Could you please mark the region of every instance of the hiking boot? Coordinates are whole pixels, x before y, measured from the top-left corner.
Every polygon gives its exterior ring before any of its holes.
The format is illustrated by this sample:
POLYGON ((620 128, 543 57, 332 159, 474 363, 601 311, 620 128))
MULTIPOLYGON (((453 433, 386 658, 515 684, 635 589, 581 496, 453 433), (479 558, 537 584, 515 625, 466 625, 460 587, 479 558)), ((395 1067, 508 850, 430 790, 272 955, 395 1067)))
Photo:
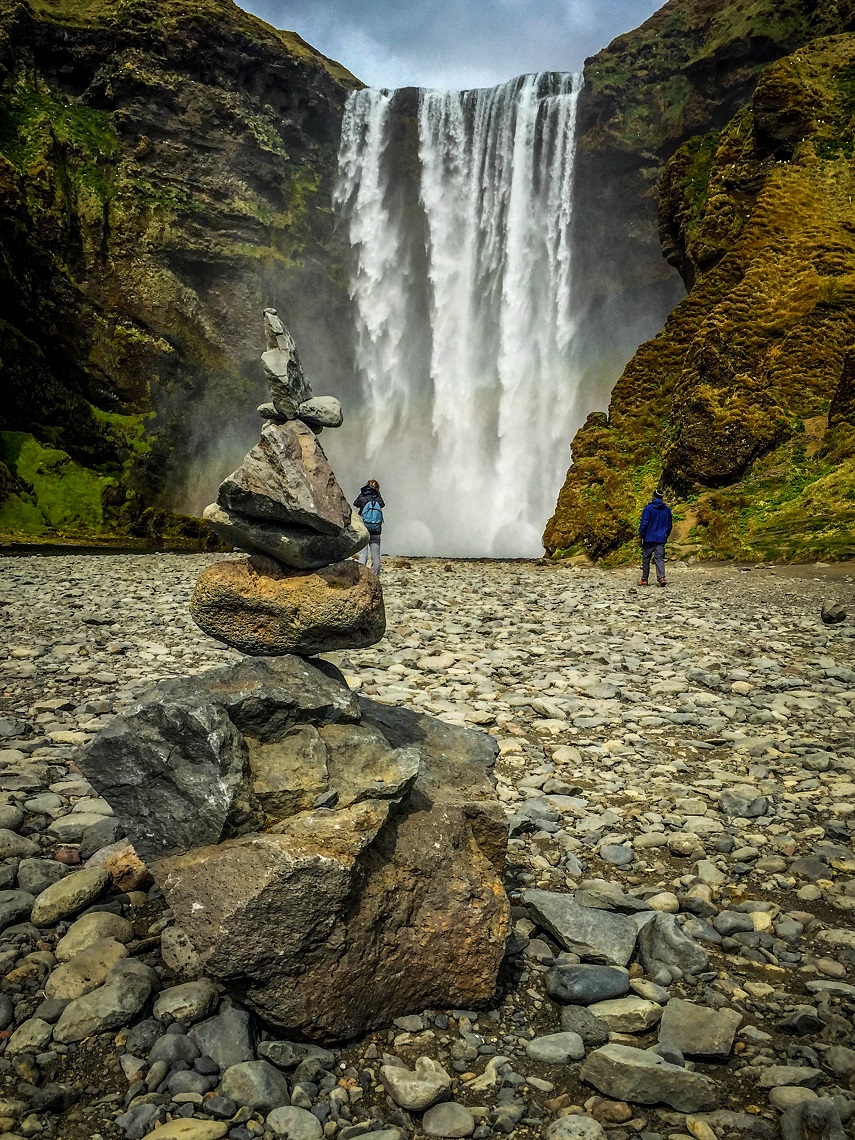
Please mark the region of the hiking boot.
POLYGON ((657 582, 660 587, 664 587, 668 584, 666 578, 662 577, 663 578, 658 578, 657 582))
POLYGON ((640 586, 646 586, 649 584, 647 579, 642 578, 636 583, 640 586))

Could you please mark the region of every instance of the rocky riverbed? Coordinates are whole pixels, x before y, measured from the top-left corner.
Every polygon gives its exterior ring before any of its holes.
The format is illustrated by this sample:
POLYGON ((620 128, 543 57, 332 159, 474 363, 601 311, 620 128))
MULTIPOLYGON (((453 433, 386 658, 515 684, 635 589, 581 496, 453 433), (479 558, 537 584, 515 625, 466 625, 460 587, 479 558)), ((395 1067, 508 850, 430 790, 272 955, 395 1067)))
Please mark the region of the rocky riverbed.
POLYGON ((784 1119, 802 1134, 800 1106, 812 1102, 827 1114, 814 1133, 847 1125, 855 1102, 855 852, 855 621, 825 626, 819 610, 830 596, 853 610, 852 568, 673 567, 668 589, 637 588, 634 574, 539 564, 386 559, 383 579, 389 623, 386 640, 370 649, 334 656, 352 686, 366 695, 489 732, 499 740, 498 784, 512 832, 506 878, 515 924, 496 1000, 485 1010, 420 1011, 360 1041, 326 1049, 281 1041, 204 979, 176 985, 187 958, 161 897, 74 762, 80 746, 157 678, 182 675, 240 659, 197 630, 187 614, 187 600, 206 556, 69 556, 6 558, 0 591, 0 974, 0 1134, 73 1140, 312 1138, 396 1140, 412 1135, 608 1140, 777 1135, 784 1119))

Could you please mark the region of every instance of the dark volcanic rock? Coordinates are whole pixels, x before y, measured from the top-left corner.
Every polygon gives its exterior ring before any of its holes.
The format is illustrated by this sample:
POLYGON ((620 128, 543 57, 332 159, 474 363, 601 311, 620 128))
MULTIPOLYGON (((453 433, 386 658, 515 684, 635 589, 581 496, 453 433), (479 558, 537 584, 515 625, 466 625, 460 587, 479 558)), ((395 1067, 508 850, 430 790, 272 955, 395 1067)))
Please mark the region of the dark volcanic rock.
POLYGON ((81 765, 91 783, 107 799, 142 858, 149 861, 208 842, 218 842, 246 811, 246 803, 247 745, 222 708, 203 699, 164 698, 138 707, 115 719, 97 735, 81 757, 81 765))
POLYGON ((546 976, 547 993, 555 1000, 563 1003, 587 1005, 597 1002, 623 996, 629 991, 629 975, 623 971, 606 966, 588 965, 558 965, 549 969, 546 976))

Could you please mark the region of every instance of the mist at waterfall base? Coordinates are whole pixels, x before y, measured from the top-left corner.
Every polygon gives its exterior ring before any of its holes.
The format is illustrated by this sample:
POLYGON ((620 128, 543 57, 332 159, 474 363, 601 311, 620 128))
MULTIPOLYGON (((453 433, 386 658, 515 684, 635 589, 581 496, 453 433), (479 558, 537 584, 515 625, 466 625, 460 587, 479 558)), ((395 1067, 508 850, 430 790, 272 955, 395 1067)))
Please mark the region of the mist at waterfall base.
POLYGON ((580 81, 568 73, 527 74, 496 88, 457 92, 363 90, 350 95, 343 124, 335 205, 353 250, 352 290, 359 396, 336 440, 323 440, 341 482, 351 486, 376 477, 387 501, 384 548, 392 552, 427 555, 516 557, 542 554, 541 536, 570 460, 569 442, 589 411, 607 406, 608 390, 579 359, 580 337, 574 302, 572 227, 576 110, 580 81))

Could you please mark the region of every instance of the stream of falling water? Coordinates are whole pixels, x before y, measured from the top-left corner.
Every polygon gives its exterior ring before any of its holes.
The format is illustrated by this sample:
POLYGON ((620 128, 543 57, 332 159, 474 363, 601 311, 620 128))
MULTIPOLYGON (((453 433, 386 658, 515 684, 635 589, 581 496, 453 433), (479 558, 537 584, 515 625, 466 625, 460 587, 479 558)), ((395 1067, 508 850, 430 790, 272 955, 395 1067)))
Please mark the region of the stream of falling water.
POLYGON ((335 206, 353 249, 352 293, 357 365, 362 396, 335 446, 335 467, 356 490, 368 478, 378 478, 387 502, 384 549, 400 553, 469 556, 536 556, 542 552, 540 537, 569 463, 569 443, 586 412, 574 373, 576 330, 573 314, 571 228, 578 77, 559 73, 526 75, 496 88, 458 92, 407 91, 363 90, 350 95, 343 123, 335 206))

